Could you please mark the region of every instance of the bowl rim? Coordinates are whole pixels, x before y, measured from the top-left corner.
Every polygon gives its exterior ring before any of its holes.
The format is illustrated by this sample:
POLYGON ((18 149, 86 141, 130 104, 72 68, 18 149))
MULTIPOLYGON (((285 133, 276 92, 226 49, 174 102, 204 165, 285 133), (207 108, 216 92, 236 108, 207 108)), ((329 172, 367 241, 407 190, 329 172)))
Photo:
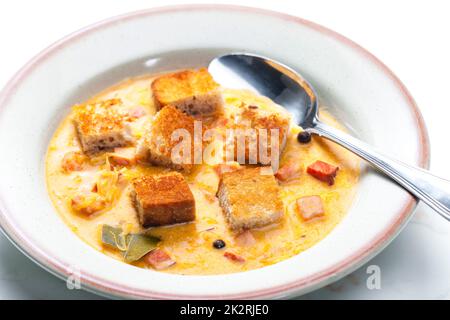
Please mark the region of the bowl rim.
MULTIPOLYGON (((218 4, 192 4, 190 5, 177 5, 158 7, 136 11, 112 17, 90 25, 72 33, 57 41, 39 53, 22 67, 8 82, 0 94, 0 112, 2 112, 9 99, 20 84, 34 68, 71 42, 93 32, 113 25, 117 23, 143 17, 183 11, 210 10, 238 11, 253 14, 260 14, 278 18, 299 24, 331 37, 367 58, 392 81, 406 101, 415 120, 419 137, 419 167, 429 168, 430 151, 428 134, 423 118, 417 105, 406 87, 388 67, 371 53, 356 43, 342 35, 332 30, 302 18, 279 12, 258 8, 245 6, 218 4)), ((393 222, 362 248, 328 269, 283 285, 243 293, 226 295, 210 295, 202 297, 191 295, 162 294, 151 290, 140 290, 124 286, 120 286, 113 282, 103 280, 93 275, 82 272, 80 278, 83 288, 101 295, 158 299, 224 299, 245 299, 281 295, 288 292, 300 290, 307 287, 313 289, 334 275, 344 276, 363 264, 382 250, 400 231, 412 215, 414 209, 419 201, 411 195, 396 216, 393 222)), ((67 279, 71 273, 64 263, 56 257, 50 256, 35 245, 19 230, 15 228, 0 200, 0 228, 5 235, 19 250, 44 269, 62 279, 67 279)))

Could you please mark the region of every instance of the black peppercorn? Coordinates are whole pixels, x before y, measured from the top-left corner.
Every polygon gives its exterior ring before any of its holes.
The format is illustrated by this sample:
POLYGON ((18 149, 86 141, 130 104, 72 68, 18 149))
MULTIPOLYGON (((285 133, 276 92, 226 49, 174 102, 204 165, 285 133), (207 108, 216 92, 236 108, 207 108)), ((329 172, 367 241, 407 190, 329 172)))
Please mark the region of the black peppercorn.
POLYGON ((223 240, 219 239, 217 241, 216 239, 213 243, 213 247, 217 249, 221 249, 225 247, 226 245, 226 244, 223 240))
POLYGON ((309 143, 311 140, 311 135, 310 133, 306 131, 303 131, 299 133, 297 137, 298 142, 302 143, 303 144, 309 143))

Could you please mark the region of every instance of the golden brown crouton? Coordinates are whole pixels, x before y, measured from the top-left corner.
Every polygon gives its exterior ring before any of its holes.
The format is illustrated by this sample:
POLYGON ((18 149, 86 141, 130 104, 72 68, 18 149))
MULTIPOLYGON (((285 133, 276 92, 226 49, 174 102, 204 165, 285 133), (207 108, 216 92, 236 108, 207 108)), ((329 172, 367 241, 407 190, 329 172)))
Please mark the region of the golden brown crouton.
POLYGON ((224 173, 219 184, 218 196, 220 204, 225 214, 231 229, 237 231, 258 227, 262 227, 277 221, 283 216, 283 204, 280 197, 280 188, 272 174, 261 174, 270 170, 270 168, 264 167, 256 167, 254 168, 247 168, 236 171, 224 173))
MULTIPOLYGON (((201 150, 195 154, 194 149, 194 118, 184 113, 172 106, 166 106, 157 113, 152 122, 151 130, 144 138, 139 145, 137 153, 139 159, 145 160, 153 164, 169 167, 178 170, 182 170, 188 172, 192 169, 194 162, 194 156, 198 154, 201 156, 201 150)), ((200 139, 203 131, 199 131, 200 139)))
POLYGON ((214 80, 206 69, 203 68, 198 70, 188 70, 162 76, 154 80, 151 86, 153 93, 155 104, 158 109, 170 104, 187 113, 193 115, 210 115, 220 112, 223 106, 223 99, 219 89, 219 85, 214 80))
POLYGON ((256 106, 243 106, 241 111, 237 116, 235 120, 233 141, 228 140, 227 145, 234 153, 234 160, 242 164, 259 164, 268 165, 272 164, 272 158, 278 161, 285 146, 290 125, 290 118, 288 114, 259 108, 256 106), (274 150, 271 149, 273 144, 274 150))
POLYGON ((128 145, 133 141, 126 121, 127 113, 121 110, 121 101, 118 99, 111 99, 90 104, 78 105, 74 106, 74 122, 82 149, 86 153, 94 153, 103 150, 118 147, 123 147, 128 145))
POLYGON ((133 181, 133 189, 131 194, 140 222, 143 227, 159 226, 187 222, 195 220, 195 201, 192 193, 187 183, 182 175, 176 172, 170 172, 170 173, 158 175, 148 175, 137 178, 133 181))

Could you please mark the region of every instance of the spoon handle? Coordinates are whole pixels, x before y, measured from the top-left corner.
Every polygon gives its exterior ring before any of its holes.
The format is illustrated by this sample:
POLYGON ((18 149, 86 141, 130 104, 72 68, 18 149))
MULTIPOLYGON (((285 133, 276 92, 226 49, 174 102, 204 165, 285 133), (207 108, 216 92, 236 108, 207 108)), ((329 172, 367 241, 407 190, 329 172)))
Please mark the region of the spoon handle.
POLYGON ((315 126, 306 130, 333 141, 353 152, 370 163, 376 168, 402 186, 412 194, 424 202, 446 219, 450 221, 450 181, 436 176, 427 171, 417 167, 411 166, 381 154, 372 147, 361 141, 341 131, 318 121, 315 126))

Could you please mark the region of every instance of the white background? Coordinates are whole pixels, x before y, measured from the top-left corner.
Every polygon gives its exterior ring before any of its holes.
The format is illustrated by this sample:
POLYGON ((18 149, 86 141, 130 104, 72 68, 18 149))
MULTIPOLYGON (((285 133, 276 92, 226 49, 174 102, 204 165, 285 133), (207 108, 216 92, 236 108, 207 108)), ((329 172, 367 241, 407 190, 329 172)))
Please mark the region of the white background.
MULTIPOLYGON (((373 53, 390 67, 406 85, 419 105, 428 127, 431 144, 431 170, 437 174, 450 178, 449 162, 450 158, 450 104, 448 99, 450 64, 450 4, 444 0, 411 1, 401 0, 394 1, 316 0, 294 0, 264 1, 240 0, 236 1, 220 1, 226 3, 260 7, 296 15, 323 25, 352 39, 373 53)), ((335 284, 312 293, 302 298, 367 299, 385 298, 390 299, 450 299, 450 224, 420 203, 413 220, 390 246, 367 265, 376 264, 381 268, 381 290, 368 290, 366 286, 366 266, 335 284)), ((17 0, 13 1, 0 1, 0 87, 4 86, 10 77, 25 63, 37 53, 53 42, 71 32, 102 19, 131 11, 157 6, 190 3, 186 1, 97 0, 59 1, 46 0, 34 1, 17 0)), ((0 299, 7 299, 77 299, 81 298, 94 299, 98 297, 79 290, 69 291, 63 282, 42 270, 25 257, 0 234, 0 299)))

